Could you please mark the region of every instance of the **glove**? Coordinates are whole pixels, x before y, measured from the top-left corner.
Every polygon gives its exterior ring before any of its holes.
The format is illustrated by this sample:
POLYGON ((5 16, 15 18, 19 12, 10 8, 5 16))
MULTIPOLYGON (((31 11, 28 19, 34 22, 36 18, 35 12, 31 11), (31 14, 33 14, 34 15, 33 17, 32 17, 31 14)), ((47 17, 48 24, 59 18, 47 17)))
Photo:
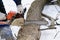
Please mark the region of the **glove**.
POLYGON ((22 5, 18 5, 17 8, 18 13, 21 14, 23 13, 23 9, 22 5))

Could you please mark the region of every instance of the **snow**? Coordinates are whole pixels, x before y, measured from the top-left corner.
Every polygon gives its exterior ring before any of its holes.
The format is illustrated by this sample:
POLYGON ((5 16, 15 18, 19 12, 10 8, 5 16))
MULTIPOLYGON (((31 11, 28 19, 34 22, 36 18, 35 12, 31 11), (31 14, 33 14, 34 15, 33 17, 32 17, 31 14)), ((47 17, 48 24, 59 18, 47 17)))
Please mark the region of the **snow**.
POLYGON ((12 33, 16 40, 17 35, 18 37, 18 32, 21 28, 21 26, 13 26, 11 25, 10 27, 12 31, 12 33))
POLYGON ((58 0, 53 0, 50 2, 54 2, 58 0))
MULTIPOLYGON (((60 25, 55 25, 56 29, 47 30, 43 31, 41 31, 41 35, 40 40, 60 40, 60 25)), ((59 13, 60 9, 60 6, 56 5, 46 5, 43 10, 42 13, 54 19, 58 18, 57 22, 60 24, 60 11, 59 13)), ((43 25, 42 26, 41 24, 40 29, 47 28, 49 26, 43 25)), ((49 19, 48 22, 50 23, 49 19)))
POLYGON ((12 0, 1 0, 5 3, 3 3, 7 14, 11 11, 17 12, 17 7, 14 1, 12 0))
POLYGON ((56 19, 57 14, 59 14, 59 12, 57 11, 60 11, 60 7, 57 5, 48 5, 44 6, 44 8, 42 12, 44 14, 48 16, 54 18, 52 19, 56 19), (57 10, 57 9, 58 9, 58 10, 57 10))
POLYGON ((41 35, 40 40, 60 40, 60 26, 56 25, 55 27, 57 27, 57 29, 53 29, 49 30, 41 31, 41 35))

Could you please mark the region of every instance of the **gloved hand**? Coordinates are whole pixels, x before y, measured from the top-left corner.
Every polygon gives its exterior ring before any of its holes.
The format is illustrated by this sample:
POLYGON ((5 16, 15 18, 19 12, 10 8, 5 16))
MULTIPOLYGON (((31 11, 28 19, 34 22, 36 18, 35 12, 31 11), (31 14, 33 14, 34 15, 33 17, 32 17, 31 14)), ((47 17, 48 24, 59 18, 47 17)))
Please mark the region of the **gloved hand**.
POLYGON ((23 6, 22 5, 18 5, 17 8, 18 13, 21 14, 23 13, 23 6))

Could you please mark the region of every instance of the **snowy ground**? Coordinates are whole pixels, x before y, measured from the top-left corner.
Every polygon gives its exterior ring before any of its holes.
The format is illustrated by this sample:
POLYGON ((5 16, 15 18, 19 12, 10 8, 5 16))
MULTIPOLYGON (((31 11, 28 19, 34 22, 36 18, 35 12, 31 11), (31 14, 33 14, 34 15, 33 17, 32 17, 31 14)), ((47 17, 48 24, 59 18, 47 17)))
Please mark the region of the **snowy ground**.
MULTIPOLYGON (((55 27, 57 27, 57 29, 53 29, 49 30, 41 31, 41 35, 40 40, 60 40, 60 26, 56 25, 55 27)), ((45 25, 45 27, 46 27, 46 26, 45 25)))
MULTIPOLYGON (((40 40, 60 40, 60 25, 56 25, 55 27, 58 29, 45 30, 45 31, 41 31, 41 37, 40 37, 40 40)), ((58 21, 57 23, 59 23, 60 24, 60 17, 59 16, 60 16, 60 12, 59 11, 60 11, 60 6, 58 6, 56 5, 56 6, 55 5, 52 5, 52 6, 51 5, 48 5, 47 7, 45 5, 46 9, 44 9, 44 14, 49 16, 52 17, 52 18, 55 17, 55 19, 58 18, 57 22, 58 21), (56 7, 55 9, 54 6, 56 7), (56 11, 55 10, 56 9, 56 11), (56 12, 56 11, 58 11, 56 12), (58 17, 57 16, 58 15, 58 17), (53 7, 52 6, 53 6, 53 7), (51 7, 52 7, 52 8, 51 7), (57 8, 57 9, 56 8, 57 8), (51 13, 50 12, 51 12, 51 13), (46 14, 45 13, 46 13, 46 14), (59 21, 58 20, 59 20, 59 21)), ((47 28, 47 26, 44 26, 42 25, 42 26, 40 26, 40 28, 47 28)), ((51 22, 48 19, 49 23, 51 22)))
MULTIPOLYGON (((55 25, 56 29, 53 29, 41 31, 41 35, 40 40, 60 40, 60 25, 55 25)), ((50 25, 51 21, 46 18, 45 18, 48 22, 50 24, 46 25, 42 25, 41 24, 40 29, 42 29, 48 28, 48 25, 50 25)))

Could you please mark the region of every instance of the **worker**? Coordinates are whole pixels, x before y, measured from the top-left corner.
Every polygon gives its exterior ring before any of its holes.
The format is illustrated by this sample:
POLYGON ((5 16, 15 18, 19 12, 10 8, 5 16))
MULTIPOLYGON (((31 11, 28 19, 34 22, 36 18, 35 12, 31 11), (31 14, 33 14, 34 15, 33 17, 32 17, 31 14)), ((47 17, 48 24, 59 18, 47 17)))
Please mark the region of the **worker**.
POLYGON ((12 18, 17 12, 17 10, 15 2, 12 0, 0 0, 0 37, 5 40, 15 40, 12 34, 12 31, 11 31, 9 22, 6 21, 13 19, 12 18), (12 6, 12 4, 13 4, 13 5, 12 6), (14 7, 14 5, 15 5, 15 6, 14 7))

